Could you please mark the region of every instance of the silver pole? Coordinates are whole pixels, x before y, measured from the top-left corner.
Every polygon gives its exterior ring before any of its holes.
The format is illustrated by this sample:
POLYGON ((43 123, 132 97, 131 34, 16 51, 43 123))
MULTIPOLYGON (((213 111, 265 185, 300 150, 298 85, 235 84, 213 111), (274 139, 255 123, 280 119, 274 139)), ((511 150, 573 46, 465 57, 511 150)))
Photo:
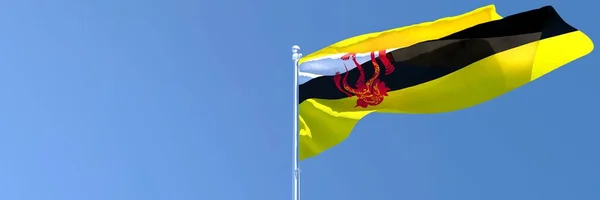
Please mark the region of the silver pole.
POLYGON ((294 65, 294 133, 293 131, 294 137, 294 166, 293 170, 294 178, 294 200, 300 200, 300 173, 298 161, 298 149, 299 151, 298 144, 299 144, 298 137, 298 99, 299 101, 298 94, 298 73, 299 71, 298 66, 298 62, 302 55, 299 51, 300 51, 300 47, 297 45, 293 45, 292 49, 294 65))

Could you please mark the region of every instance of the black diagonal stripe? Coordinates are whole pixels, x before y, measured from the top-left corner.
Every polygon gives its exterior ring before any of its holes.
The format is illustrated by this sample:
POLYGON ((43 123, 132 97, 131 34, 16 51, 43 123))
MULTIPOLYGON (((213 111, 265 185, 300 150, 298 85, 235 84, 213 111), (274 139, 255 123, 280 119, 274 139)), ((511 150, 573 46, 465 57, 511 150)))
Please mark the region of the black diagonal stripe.
MULTIPOLYGON (((404 48, 388 52, 387 56, 395 67, 395 71, 387 76, 382 74, 380 78, 392 91, 399 90, 434 80, 463 68, 486 57, 532 42, 578 30, 565 22, 551 5, 542 8, 520 13, 498 20, 477 25, 437 40, 423 42, 404 48)), ((339 99, 348 97, 337 89, 332 76, 322 76, 311 80, 299 86, 299 103, 309 98, 330 99, 339 99)), ((348 72, 348 83, 354 86, 359 75, 357 67, 348 72)), ((361 65, 365 70, 365 74, 367 79, 373 75, 373 65, 370 61, 361 65)), ((383 71, 383 64, 378 61, 383 71)))

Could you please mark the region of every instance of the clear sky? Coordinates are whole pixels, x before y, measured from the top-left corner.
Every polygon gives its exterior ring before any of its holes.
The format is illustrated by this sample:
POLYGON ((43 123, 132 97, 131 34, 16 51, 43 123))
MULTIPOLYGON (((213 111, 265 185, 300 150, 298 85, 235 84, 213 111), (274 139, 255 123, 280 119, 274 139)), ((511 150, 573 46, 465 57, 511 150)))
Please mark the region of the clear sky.
MULTIPOLYGON (((568 23, 583 31, 598 44, 600 33, 597 23, 597 4, 590 1, 517 1, 429 0, 407 1, 308 0, 303 1, 249 0, 153 0, 109 0, 99 1, 59 0, 51 1, 19 0, 0 3, 0 200, 283 200, 292 198, 292 100, 293 74, 291 46, 298 43, 305 55, 339 40, 359 34, 407 25, 463 13, 494 2, 499 14, 504 16, 552 4, 568 23)), ((504 96, 467 110, 437 115, 370 115, 358 124, 349 139, 318 157, 302 162, 302 200, 362 200, 395 199, 418 200, 566 200, 600 200, 600 132, 597 127, 600 97, 599 59, 597 51, 504 96)))

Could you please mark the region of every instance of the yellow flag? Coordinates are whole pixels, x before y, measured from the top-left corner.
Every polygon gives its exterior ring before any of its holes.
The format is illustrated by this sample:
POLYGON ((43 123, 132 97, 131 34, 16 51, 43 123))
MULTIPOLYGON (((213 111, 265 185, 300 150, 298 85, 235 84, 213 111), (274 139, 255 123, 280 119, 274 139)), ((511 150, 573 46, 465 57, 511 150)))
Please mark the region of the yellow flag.
POLYGON ((348 137, 356 123, 366 115, 373 112, 420 114, 448 112, 470 107, 497 97, 532 81, 553 70, 585 55, 593 51, 593 43, 585 34, 563 21, 553 7, 547 6, 502 18, 496 13, 494 5, 490 5, 456 16, 425 23, 357 36, 341 41, 306 56, 299 61, 300 76, 299 95, 299 156, 301 160, 315 156, 340 143, 348 137))

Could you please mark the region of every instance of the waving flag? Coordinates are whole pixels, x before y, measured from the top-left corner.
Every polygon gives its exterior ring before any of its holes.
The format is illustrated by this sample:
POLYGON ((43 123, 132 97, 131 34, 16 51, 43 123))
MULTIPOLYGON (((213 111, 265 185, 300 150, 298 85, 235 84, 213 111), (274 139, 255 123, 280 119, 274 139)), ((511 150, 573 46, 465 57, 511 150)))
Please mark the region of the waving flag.
POLYGON ((374 112, 420 114, 448 112, 470 107, 497 97, 534 80, 560 67, 593 51, 593 43, 585 34, 566 23, 552 7, 548 6, 502 18, 495 11, 494 5, 489 5, 458 16, 441 19, 431 22, 353 37, 334 44, 304 57, 299 62, 300 77, 299 94, 299 154, 300 160, 315 156, 340 143, 348 137, 356 123, 366 115, 374 112))

